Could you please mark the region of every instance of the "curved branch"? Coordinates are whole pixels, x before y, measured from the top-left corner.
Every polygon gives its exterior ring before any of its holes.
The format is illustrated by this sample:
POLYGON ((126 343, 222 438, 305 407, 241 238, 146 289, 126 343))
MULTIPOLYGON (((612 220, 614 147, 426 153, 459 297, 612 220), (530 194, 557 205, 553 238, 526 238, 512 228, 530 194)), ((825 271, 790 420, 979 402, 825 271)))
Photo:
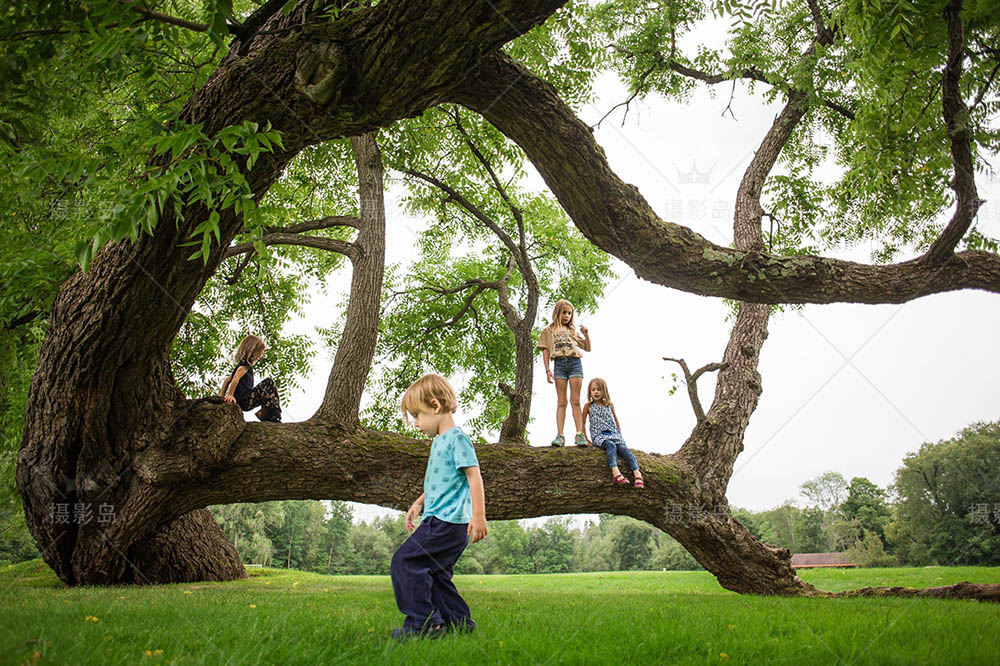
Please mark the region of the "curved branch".
MULTIPOLYGON (((739 79, 748 79, 778 87, 789 94, 801 93, 787 83, 777 83, 769 79, 759 70, 755 68, 750 68, 743 70, 735 75, 711 74, 694 69, 670 60, 667 65, 674 71, 689 78, 697 79, 709 84, 715 84, 727 81, 735 81, 739 79)), ((817 98, 822 105, 836 112, 849 120, 855 120, 855 113, 840 103, 822 98, 817 98)))
POLYGON ((209 30, 209 25, 197 23, 162 13, 150 10, 134 5, 128 8, 133 12, 143 17, 148 20, 153 20, 196 32, 205 32, 209 30))
POLYGON ((429 333, 435 330, 455 325, 469 310, 473 303, 476 297, 492 285, 480 284, 473 289, 467 296, 463 304, 458 311, 450 320, 439 322, 425 328, 425 333, 429 333))
POLYGON ((507 194, 506 189, 489 162, 472 140, 461 123, 461 119, 457 109, 454 109, 454 115, 456 127, 462 136, 467 146, 477 160, 484 168, 493 182, 495 188, 509 209, 516 222, 519 237, 518 244, 519 252, 513 254, 523 275, 527 278, 529 273, 533 274, 528 265, 528 260, 526 251, 525 226, 521 210, 513 202, 507 194))
POLYGON ((435 177, 413 169, 403 168, 402 172, 425 181, 449 195, 450 199, 459 205, 494 233, 512 255, 519 256, 519 250, 512 238, 489 216, 463 196, 455 189, 435 177))
MULTIPOLYGON (((352 259, 357 258, 357 246, 353 243, 330 238, 300 235, 295 233, 270 233, 262 236, 261 241, 265 246, 282 245, 293 245, 318 249, 339 253, 347 256, 352 259)), ((231 246, 225 250, 225 258, 229 258, 254 251, 253 242, 246 242, 231 246)))
POLYGON ((800 92, 793 92, 756 151, 742 178, 736 195, 734 217, 734 244, 737 249, 764 252, 764 246, 762 238, 761 219, 764 213, 760 201, 763 185, 796 126, 806 112, 808 95, 800 92))
MULTIPOLYGON (((306 232, 346 226, 360 229, 360 222, 358 218, 351 216, 329 216, 319 219, 293 224, 286 227, 267 227, 261 240, 265 246, 276 245, 296 245, 336 252, 343 254, 353 259, 356 255, 354 244, 350 242, 314 236, 294 236, 306 232)), ((228 258, 253 251, 253 243, 246 242, 227 247, 224 258, 228 258)))
POLYGON ((930 294, 970 288, 1000 292, 1000 256, 982 251, 963 251, 934 266, 918 260, 879 266, 813 256, 776 257, 759 250, 744 251, 717 245, 682 225, 661 220, 634 186, 622 182, 609 166, 590 129, 576 118, 552 87, 502 53, 486 56, 452 98, 482 115, 522 147, 581 232, 598 247, 628 263, 640 278, 692 293, 763 303, 899 303, 930 294))
POLYGON ((330 228, 347 226, 356 229, 360 228, 360 219, 353 216, 328 216, 318 219, 293 224, 286 227, 268 227, 264 233, 300 233, 330 228))
POLYGON ((964 29, 962 22, 962 0, 951 0, 943 11, 948 33, 948 45, 947 60, 942 79, 942 108, 947 127, 954 169, 952 187, 956 194, 956 209, 947 226, 931 246, 925 256, 927 263, 936 264, 946 261, 953 255, 954 249, 968 230, 982 202, 979 198, 975 182, 974 164, 971 146, 971 132, 969 111, 962 97, 960 86, 963 59, 966 53, 964 29))

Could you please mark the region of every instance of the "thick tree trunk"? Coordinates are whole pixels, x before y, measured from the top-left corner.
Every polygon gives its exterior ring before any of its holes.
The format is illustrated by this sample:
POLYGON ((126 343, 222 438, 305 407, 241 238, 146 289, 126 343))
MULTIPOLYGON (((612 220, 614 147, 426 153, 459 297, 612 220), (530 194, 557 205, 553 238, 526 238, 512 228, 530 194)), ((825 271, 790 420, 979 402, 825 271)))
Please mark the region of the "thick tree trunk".
MULTIPOLYGON (((490 520, 521 518, 556 514, 606 512, 636 517, 669 532, 730 590, 768 594, 810 593, 812 588, 798 580, 790 567, 788 553, 761 543, 731 516, 723 493, 699 481, 700 471, 681 455, 665 456, 636 452, 647 483, 645 490, 625 492, 608 482, 606 462, 598 450, 571 447, 563 449, 526 447, 516 442, 479 447, 478 453, 486 486, 487 514, 490 520)), ((191 453, 162 446, 146 450, 135 465, 142 478, 151 488, 174 487, 176 500, 167 510, 180 515, 199 507, 236 502, 256 502, 280 499, 328 499, 361 501, 405 510, 420 492, 429 443, 382 432, 307 422, 295 424, 248 424, 235 438, 230 432, 215 450, 228 452, 205 467, 216 470, 192 482, 183 482, 185 461, 191 453)), ((198 409, 189 427, 206 434, 228 408, 214 405, 198 409)))
MULTIPOLYGON (((147 451, 163 447, 179 455, 174 477, 188 482, 210 472, 244 424, 234 406, 218 410, 211 437, 196 443, 178 423, 188 423, 185 399, 175 387, 167 359, 171 343, 208 278, 214 273, 242 223, 229 211, 221 211, 220 240, 205 264, 187 261, 181 243, 209 212, 188 208, 178 220, 166 214, 152 236, 141 235, 135 245, 120 243, 100 251, 88 273, 71 277, 57 296, 30 392, 16 477, 29 527, 48 563, 66 583, 116 583, 128 577, 127 551, 176 517, 176 484, 152 489, 137 472, 133 462, 147 451), (98 512, 107 509, 115 520, 98 522, 98 512)), ((247 176, 253 191, 262 196, 292 156, 304 146, 340 136, 361 133, 438 104, 480 57, 545 19, 560 3, 499 1, 457 5, 429 1, 382 4, 351 20, 331 22, 305 1, 287 15, 278 13, 248 45, 243 56, 233 50, 184 108, 183 121, 202 124, 206 133, 246 120, 268 123, 282 132, 285 153, 262 156, 247 176)), ((219 578, 232 575, 233 567, 220 556, 219 578)))
POLYGON ((377 340, 385 259, 385 212, 383 190, 383 165, 374 133, 351 138, 359 180, 360 214, 361 219, 359 232, 352 255, 353 270, 349 302, 345 325, 328 382, 323 403, 317 413, 316 418, 346 425, 356 425, 366 380, 375 352, 377 340))
POLYGON ((501 442, 515 441, 523 443, 530 416, 533 382, 534 347, 531 332, 532 325, 536 312, 530 312, 513 328, 515 343, 515 384, 512 390, 508 385, 501 387, 509 402, 510 409, 501 426, 499 437, 501 442))
POLYGON ((128 568, 121 581, 141 584, 164 581, 179 582, 232 580, 247 577, 241 558, 208 509, 198 509, 182 516, 157 529, 150 535, 132 545, 128 552, 128 568))
MULTIPOLYGON (((313 419, 299 424, 247 424, 232 404, 191 407, 175 387, 167 359, 171 342, 242 223, 226 211, 220 219, 221 243, 204 264, 185 261, 181 243, 208 211, 187 209, 180 219, 164 218, 152 236, 104 249, 87 273, 68 280, 55 302, 29 397, 17 475, 28 524, 49 564, 67 584, 227 579, 246 575, 233 550, 203 508, 211 504, 302 498, 352 500, 405 508, 419 492, 428 443, 358 427, 356 409, 367 368, 345 367, 370 357, 372 300, 360 302, 348 319, 360 338, 343 341, 323 407, 313 419)), ((524 148, 576 223, 594 242, 629 262, 644 277, 699 293, 770 302, 901 301, 926 293, 964 287, 1000 289, 1000 258, 973 251, 934 261, 933 272, 921 262, 870 268, 812 257, 772 258, 760 251, 759 207, 753 201, 777 153, 769 149, 756 156, 746 177, 759 178, 740 193, 734 249, 715 246, 685 228, 659 221, 639 194, 614 176, 589 132, 543 82, 493 50, 543 19, 562 2, 446 3, 436 0, 381 4, 345 21, 320 20, 304 3, 287 15, 278 15, 241 50, 230 54, 185 109, 185 121, 203 123, 206 133, 243 120, 268 121, 282 132, 286 153, 261 158, 247 176, 255 193, 262 195, 298 149, 330 138, 365 133, 445 100, 456 99, 479 111, 524 148)), ((648 487, 631 493, 607 483, 604 458, 590 449, 534 449, 512 443, 479 449, 490 519, 518 518, 562 513, 611 512, 643 519, 673 535, 731 590, 769 594, 812 594, 814 590, 794 575, 787 552, 762 544, 732 517, 725 499, 726 486, 761 388, 757 365, 769 315, 767 306, 743 302, 728 345, 713 404, 677 455, 638 455, 648 487)), ((355 145, 363 190, 379 178, 374 142, 355 145)), ((378 284, 374 269, 358 236, 357 290, 362 294, 378 284)), ((783 133, 798 119, 791 103, 771 132, 783 133)), ((379 218, 380 203, 362 202, 362 216, 379 218)), ((378 230, 362 223, 361 234, 378 230)))

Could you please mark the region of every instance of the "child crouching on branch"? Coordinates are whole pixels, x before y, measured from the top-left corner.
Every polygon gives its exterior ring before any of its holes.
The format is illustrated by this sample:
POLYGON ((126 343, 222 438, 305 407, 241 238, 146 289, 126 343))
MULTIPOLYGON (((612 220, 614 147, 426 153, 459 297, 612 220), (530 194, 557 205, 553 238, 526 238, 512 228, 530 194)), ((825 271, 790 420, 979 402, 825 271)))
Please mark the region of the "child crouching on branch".
POLYGON ((406 515, 406 528, 413 531, 415 522, 423 513, 423 521, 393 555, 390 569, 393 588, 398 608, 405 616, 403 626, 392 630, 393 637, 402 639, 413 636, 434 638, 450 631, 472 632, 475 627, 469 608, 452 582, 453 566, 469 542, 476 542, 487 534, 484 488, 477 457, 471 440, 455 423, 452 415, 457 407, 456 395, 447 380, 437 374, 428 374, 413 382, 402 398, 403 417, 408 423, 412 414, 416 427, 428 437, 433 437, 424 478, 424 492, 413 502, 406 515))
POLYGON ((236 367, 223 384, 222 391, 225 401, 235 403, 245 412, 257 407, 262 407, 255 415, 262 421, 281 422, 280 401, 276 385, 271 378, 266 378, 255 386, 253 367, 262 357, 266 348, 265 342, 259 336, 249 335, 242 340, 235 354, 236 367))

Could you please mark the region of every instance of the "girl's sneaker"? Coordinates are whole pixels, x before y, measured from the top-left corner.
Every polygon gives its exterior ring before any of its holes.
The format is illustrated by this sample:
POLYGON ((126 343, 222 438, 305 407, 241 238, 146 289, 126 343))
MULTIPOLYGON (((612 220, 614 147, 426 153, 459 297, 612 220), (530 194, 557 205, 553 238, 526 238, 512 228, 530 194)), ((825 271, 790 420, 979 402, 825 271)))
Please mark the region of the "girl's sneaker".
POLYGON ((551 442, 551 446, 556 447, 560 447, 564 446, 565 442, 565 438, 562 434, 558 434, 551 442))
POLYGON ((575 437, 575 445, 578 447, 586 447, 588 446, 586 438, 584 433, 578 432, 575 437))

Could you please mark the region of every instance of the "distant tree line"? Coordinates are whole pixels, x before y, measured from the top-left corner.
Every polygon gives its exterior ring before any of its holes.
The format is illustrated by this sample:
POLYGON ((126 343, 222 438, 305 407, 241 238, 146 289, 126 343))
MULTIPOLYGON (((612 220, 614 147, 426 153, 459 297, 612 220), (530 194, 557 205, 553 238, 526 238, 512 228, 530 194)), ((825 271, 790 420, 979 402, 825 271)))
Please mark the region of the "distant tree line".
MULTIPOLYGON (((973 424, 951 439, 925 445, 905 457, 893 484, 883 489, 862 476, 848 480, 838 472, 827 472, 802 484, 798 503, 790 500, 773 509, 757 512, 734 508, 733 513, 757 538, 795 553, 845 551, 861 566, 916 565, 1000 565, 1000 422, 973 424)), ((306 499, 214 506, 212 512, 246 563, 332 574, 387 574, 392 553, 408 536, 401 514, 355 524, 349 504, 306 499)), ((577 529, 568 518, 551 518, 541 525, 526 526, 517 521, 491 521, 489 538, 469 546, 456 566, 457 573, 512 574, 626 570, 692 570, 701 568, 679 543, 660 530, 633 518, 605 514, 577 529)), ((23 523, 10 522, 0 534, 0 563, 10 563, 38 557, 38 552, 23 523)))
MULTIPOLYGON (((361 574, 388 574, 392 553, 408 536, 402 515, 380 517, 371 522, 352 523, 352 507, 342 502, 290 500, 214 507, 213 512, 246 563, 281 568, 293 568, 322 573, 361 574)), ((456 567, 457 573, 506 573, 513 574, 619 570, 674 569, 699 569, 699 565, 677 542, 661 531, 633 518, 603 514, 580 529, 573 527, 569 518, 552 517, 541 526, 526 526, 517 521, 495 521, 491 523, 489 538, 468 547, 456 567)))

